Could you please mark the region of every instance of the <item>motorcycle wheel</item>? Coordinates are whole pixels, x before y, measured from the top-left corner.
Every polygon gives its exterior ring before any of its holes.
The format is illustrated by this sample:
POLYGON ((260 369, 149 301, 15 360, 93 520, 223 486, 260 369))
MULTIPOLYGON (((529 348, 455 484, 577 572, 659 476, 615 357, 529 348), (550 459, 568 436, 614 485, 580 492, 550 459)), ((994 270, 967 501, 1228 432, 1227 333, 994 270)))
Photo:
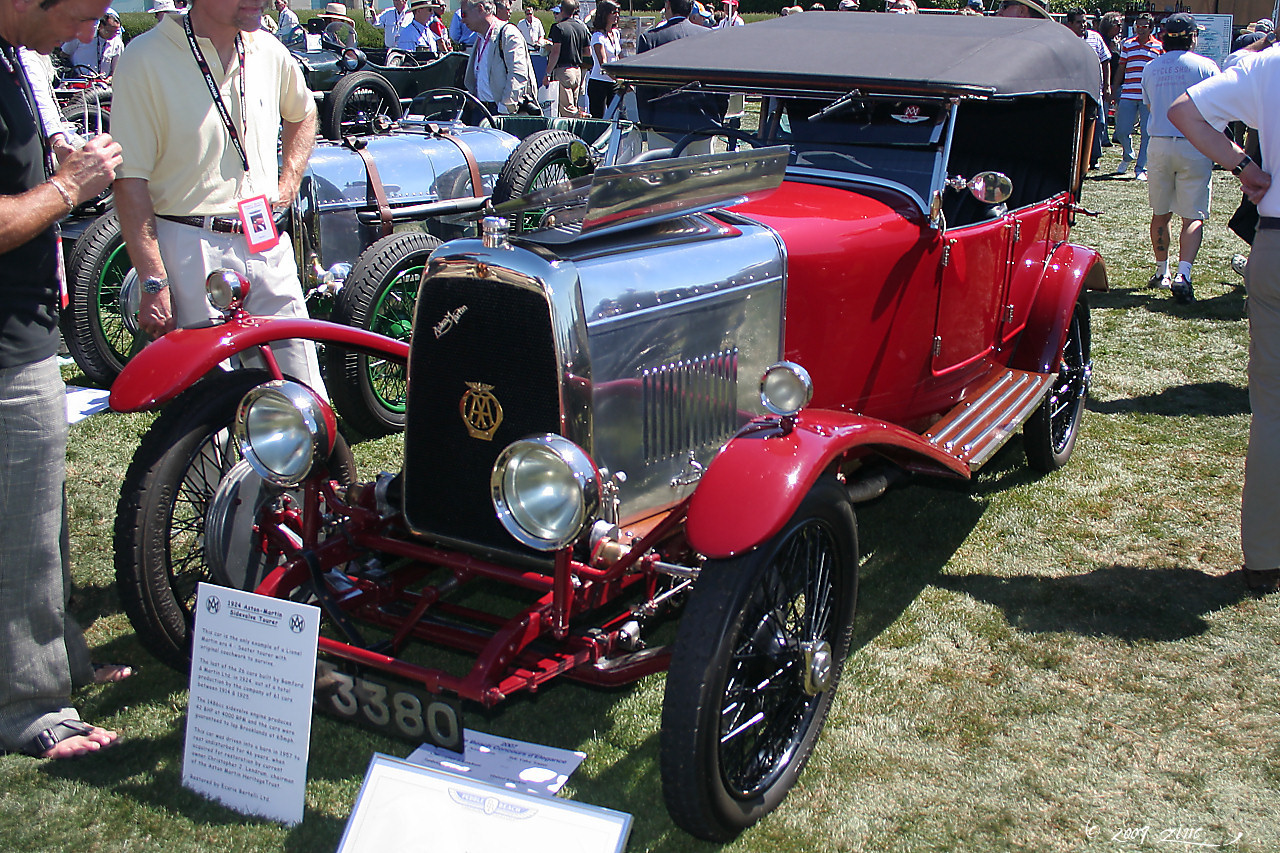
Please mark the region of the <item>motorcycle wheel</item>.
POLYGON ((835 693, 852 634, 857 582, 857 551, 854 513, 846 492, 833 478, 817 483, 782 530, 769 541, 738 558, 709 561, 700 572, 680 622, 666 685, 661 724, 660 766, 664 797, 674 823, 693 835, 710 841, 727 842, 778 806, 795 783, 815 745, 835 693))
POLYGON ((104 388, 109 387, 131 357, 147 343, 146 335, 131 328, 132 318, 127 322, 121 300, 122 289, 130 278, 137 279, 123 239, 117 215, 113 212, 100 217, 76 242, 68 264, 69 305, 61 317, 62 335, 75 362, 88 379, 104 388))
MULTIPOLYGON (((343 287, 331 317, 333 321, 378 333, 405 342, 410 339, 419 284, 428 257, 442 241, 424 232, 406 232, 383 237, 362 253, 343 287)), ((325 348, 327 384, 336 409, 347 425, 366 437, 376 438, 404 429, 407 383, 406 366, 371 355, 331 345, 325 348)))
MULTIPOLYGON (((204 555, 205 523, 209 502, 223 477, 241 457, 229 432, 238 404, 247 391, 271 377, 265 370, 237 370, 210 374, 167 406, 144 436, 126 474, 118 503, 113 542, 118 596, 142 644, 154 657, 180 672, 189 670, 197 584, 202 581, 224 582, 212 574, 204 555)), ((354 483, 356 467, 350 449, 339 434, 329 461, 327 475, 345 484, 354 483)))

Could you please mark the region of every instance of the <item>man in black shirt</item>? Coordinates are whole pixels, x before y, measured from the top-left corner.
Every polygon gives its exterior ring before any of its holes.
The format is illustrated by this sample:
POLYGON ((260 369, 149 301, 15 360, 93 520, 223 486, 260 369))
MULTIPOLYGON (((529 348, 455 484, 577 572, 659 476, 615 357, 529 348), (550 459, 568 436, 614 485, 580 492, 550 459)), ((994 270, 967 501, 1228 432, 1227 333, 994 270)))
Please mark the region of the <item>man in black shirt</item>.
POLYGON ((70 703, 71 689, 96 680, 82 633, 65 609, 70 590, 64 522, 64 490, 66 435, 65 392, 57 362, 57 317, 62 298, 58 223, 72 208, 105 190, 121 161, 120 147, 105 134, 92 139, 53 173, 30 87, 15 53, 19 46, 46 54, 69 39, 89 38, 108 0, 0 0, 0 521, 0 708, 0 748, 50 758, 66 758, 95 751, 114 742, 116 733, 83 723, 70 703))
POLYGON ((583 65, 590 65, 588 58, 591 35, 585 24, 576 17, 579 9, 579 0, 562 0, 548 37, 551 43, 548 56, 547 72, 542 85, 548 85, 553 80, 559 84, 559 115, 563 117, 588 117, 589 113, 580 108, 583 85, 583 65))

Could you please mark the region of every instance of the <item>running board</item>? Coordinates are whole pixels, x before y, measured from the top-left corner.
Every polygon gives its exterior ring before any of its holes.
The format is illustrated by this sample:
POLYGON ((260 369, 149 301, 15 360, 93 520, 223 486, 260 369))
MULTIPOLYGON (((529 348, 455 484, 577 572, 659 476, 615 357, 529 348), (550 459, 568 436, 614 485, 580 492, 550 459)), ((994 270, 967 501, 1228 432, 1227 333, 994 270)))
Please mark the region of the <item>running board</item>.
POLYGON ((960 403, 924 434, 924 438, 936 447, 966 463, 971 470, 976 470, 990 458, 1033 413, 1050 388, 1053 375, 1007 369, 978 389, 975 397, 960 403))

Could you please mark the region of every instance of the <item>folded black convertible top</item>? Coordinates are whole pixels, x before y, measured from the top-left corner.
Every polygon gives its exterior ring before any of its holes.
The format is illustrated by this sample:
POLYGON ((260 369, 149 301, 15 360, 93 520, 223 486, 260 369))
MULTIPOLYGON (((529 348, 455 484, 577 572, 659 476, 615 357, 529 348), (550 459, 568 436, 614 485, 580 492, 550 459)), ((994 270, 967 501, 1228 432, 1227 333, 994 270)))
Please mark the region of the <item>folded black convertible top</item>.
POLYGON ((699 81, 708 85, 765 90, 845 91, 857 87, 870 91, 913 92, 948 95, 1004 96, 1079 92, 1099 96, 1100 70, 1097 54, 1065 26, 1049 20, 948 15, 911 15, 839 12, 805 12, 745 26, 710 31, 705 35, 678 40, 607 66, 610 74, 621 81, 670 85, 699 81))

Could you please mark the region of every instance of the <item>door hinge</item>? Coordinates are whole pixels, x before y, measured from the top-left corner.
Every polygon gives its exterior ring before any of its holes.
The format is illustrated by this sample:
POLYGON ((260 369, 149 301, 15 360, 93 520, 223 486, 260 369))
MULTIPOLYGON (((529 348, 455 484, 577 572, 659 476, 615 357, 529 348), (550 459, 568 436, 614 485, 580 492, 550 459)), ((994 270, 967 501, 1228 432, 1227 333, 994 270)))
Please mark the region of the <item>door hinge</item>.
POLYGON ((955 242, 955 240, 949 240, 944 244, 941 261, 941 266, 945 268, 949 264, 952 246, 955 242))
POLYGON ((1005 306, 1005 315, 1004 320, 1007 324, 1013 322, 1015 307, 1012 303, 1005 306))
POLYGON ((942 347, 942 340, 941 336, 934 336, 932 352, 934 357, 940 356, 942 347))

